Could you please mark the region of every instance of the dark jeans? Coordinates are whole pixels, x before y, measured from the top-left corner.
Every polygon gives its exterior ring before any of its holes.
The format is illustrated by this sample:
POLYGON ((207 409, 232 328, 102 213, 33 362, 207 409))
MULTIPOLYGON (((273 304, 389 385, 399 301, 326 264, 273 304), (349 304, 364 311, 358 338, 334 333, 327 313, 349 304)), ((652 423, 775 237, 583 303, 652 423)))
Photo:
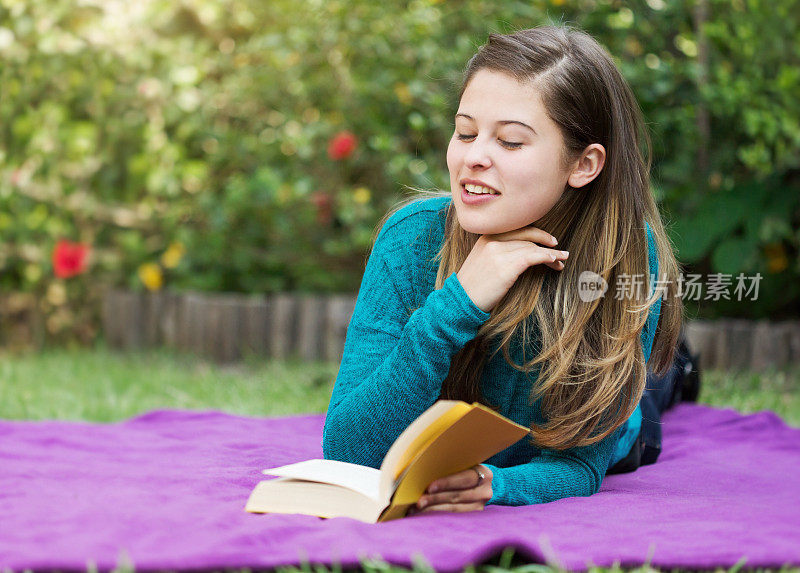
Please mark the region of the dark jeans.
POLYGON ((640 403, 642 414, 642 426, 638 437, 627 457, 621 460, 607 471, 607 474, 632 472, 640 466, 655 463, 661 451, 661 415, 681 401, 696 401, 699 388, 699 375, 696 358, 690 354, 685 341, 680 338, 671 369, 662 378, 647 370, 646 387, 640 403))

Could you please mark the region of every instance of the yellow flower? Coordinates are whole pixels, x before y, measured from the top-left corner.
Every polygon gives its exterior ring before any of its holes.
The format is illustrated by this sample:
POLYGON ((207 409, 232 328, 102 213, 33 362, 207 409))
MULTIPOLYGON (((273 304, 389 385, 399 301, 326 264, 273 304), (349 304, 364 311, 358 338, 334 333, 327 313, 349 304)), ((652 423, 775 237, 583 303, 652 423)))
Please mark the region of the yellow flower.
POLYGON ((173 242, 161 256, 161 261, 164 267, 170 269, 176 267, 185 253, 185 248, 180 242, 173 242))
POLYGON ((412 101, 412 97, 411 93, 407 84, 403 83, 398 83, 394 85, 394 89, 396 96, 401 103, 407 105, 412 101))
POLYGON ((774 243, 765 246, 764 251, 766 256, 768 271, 772 273, 780 273, 788 267, 789 262, 786 251, 784 249, 782 243, 774 243))
POLYGON ((360 204, 364 204, 368 203, 371 197, 371 193, 369 189, 365 187, 357 187, 353 192, 353 198, 356 203, 360 204))
POLYGON ((46 296, 47 301, 54 306, 61 306, 67 301, 67 294, 66 289, 63 283, 59 281, 60 282, 53 282, 48 286, 46 296))
POLYGON ((151 291, 155 291, 160 290, 163 285, 163 275, 160 265, 153 263, 145 263, 140 266, 138 270, 138 276, 147 289, 151 291))

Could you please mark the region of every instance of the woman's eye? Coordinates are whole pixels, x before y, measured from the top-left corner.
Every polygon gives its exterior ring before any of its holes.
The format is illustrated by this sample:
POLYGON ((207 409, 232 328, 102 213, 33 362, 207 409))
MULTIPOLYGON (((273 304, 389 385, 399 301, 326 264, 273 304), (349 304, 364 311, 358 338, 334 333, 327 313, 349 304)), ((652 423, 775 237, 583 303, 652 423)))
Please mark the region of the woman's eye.
MULTIPOLYGON (((511 142, 504 140, 498 138, 498 142, 504 147, 508 149, 516 149, 520 148, 523 144, 519 142, 511 142)), ((472 140, 477 136, 466 134, 457 134, 457 139, 461 141, 468 141, 472 140)))

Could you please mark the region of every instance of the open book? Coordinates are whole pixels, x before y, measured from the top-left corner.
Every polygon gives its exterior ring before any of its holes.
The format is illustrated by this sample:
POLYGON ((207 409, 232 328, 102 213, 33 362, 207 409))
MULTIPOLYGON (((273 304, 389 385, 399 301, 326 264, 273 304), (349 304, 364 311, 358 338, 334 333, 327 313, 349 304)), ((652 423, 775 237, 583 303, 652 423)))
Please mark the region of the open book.
POLYGON ((333 460, 314 459, 266 470, 262 473, 280 478, 259 482, 249 497, 245 509, 254 513, 296 513, 325 517, 349 517, 371 523, 404 517, 410 507, 416 503, 432 481, 464 470, 481 462, 523 438, 529 433, 529 428, 517 424, 479 403, 469 404, 461 401, 439 400, 406 428, 389 449, 379 469, 333 460))

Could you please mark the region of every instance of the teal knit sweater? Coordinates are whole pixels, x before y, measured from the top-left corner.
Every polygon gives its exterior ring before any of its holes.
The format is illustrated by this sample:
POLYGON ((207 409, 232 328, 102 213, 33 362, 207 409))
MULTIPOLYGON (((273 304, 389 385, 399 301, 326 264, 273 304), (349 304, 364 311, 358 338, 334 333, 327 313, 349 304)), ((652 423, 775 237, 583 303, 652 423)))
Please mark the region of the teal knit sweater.
MULTIPOLYGON (((322 444, 325 457, 378 468, 389 448, 402 431, 437 400, 452 357, 477 335, 479 328, 490 316, 471 301, 453 272, 439 290, 434 289, 438 263, 431 261, 443 242, 445 217, 450 198, 418 200, 395 213, 381 229, 368 261, 346 337, 343 356, 326 417, 322 444)), ((491 504, 524 505, 547 502, 566 497, 591 495, 598 490, 608 467, 627 453, 638 432, 641 414, 596 444, 559 451, 536 448, 527 436, 485 462, 493 473, 491 504), (620 437, 629 441, 619 447, 620 437)), ((527 427, 534 421, 543 422, 538 400, 531 407, 528 400, 535 377, 513 369, 499 351, 484 367, 481 389, 486 400, 507 417, 527 427)), ((660 306, 657 302, 641 335, 646 360, 649 356, 660 306)), ((648 227, 649 260, 654 271, 655 249, 648 227)), ((521 364, 521 348, 511 345, 511 356, 517 364, 521 364)))

